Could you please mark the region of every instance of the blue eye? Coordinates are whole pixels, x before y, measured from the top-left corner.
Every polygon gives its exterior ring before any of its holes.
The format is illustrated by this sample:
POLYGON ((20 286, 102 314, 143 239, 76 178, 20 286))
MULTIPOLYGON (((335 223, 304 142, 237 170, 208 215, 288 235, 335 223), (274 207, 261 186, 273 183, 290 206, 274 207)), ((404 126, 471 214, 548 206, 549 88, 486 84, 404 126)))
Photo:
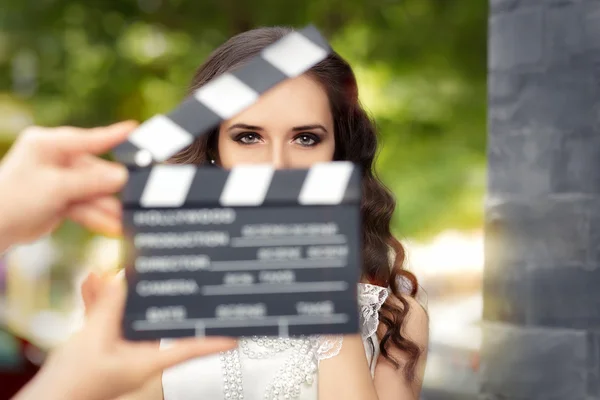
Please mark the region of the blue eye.
POLYGON ((253 132, 243 132, 236 136, 234 140, 242 144, 251 144, 258 143, 260 140, 260 135, 257 134, 253 132))
POLYGON ((320 142, 321 141, 320 137, 314 134, 304 133, 295 137, 294 142, 302 146, 306 147, 310 147, 314 146, 320 142))

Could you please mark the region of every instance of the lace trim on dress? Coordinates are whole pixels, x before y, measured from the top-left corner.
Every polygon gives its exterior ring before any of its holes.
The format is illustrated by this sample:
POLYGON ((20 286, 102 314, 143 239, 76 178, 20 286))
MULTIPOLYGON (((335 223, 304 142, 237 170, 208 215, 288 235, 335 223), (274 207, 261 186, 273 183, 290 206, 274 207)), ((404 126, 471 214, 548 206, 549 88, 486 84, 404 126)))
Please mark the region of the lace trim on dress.
MULTIPOLYGON (((365 345, 375 335, 379 326, 379 311, 391 292, 389 288, 376 285, 359 283, 358 286, 358 297, 360 320, 361 335, 365 345)), ((338 355, 342 347, 343 341, 343 336, 318 336, 313 343, 318 362, 338 355)), ((403 277, 399 277, 399 288, 401 293, 409 294, 412 290, 411 282, 403 277)), ((416 299, 424 309, 427 309, 427 295, 423 288, 419 286, 416 296, 416 299)))
MULTIPOLYGON (((376 332, 379 325, 379 317, 378 313, 381 307, 387 298, 389 293, 387 289, 376 285, 359 283, 358 286, 358 298, 360 322, 360 329, 363 342, 368 341, 376 332)), ((337 356, 341 350, 343 343, 343 336, 319 336, 314 339, 315 352, 318 362, 337 356)))
POLYGON ((320 361, 334 357, 339 354, 342 347, 343 341, 343 336, 331 336, 315 336, 311 337, 311 343, 314 350, 316 359, 318 364, 320 361))
POLYGON ((359 296, 361 331, 363 340, 366 340, 376 333, 379 325, 379 311, 388 297, 389 293, 388 289, 380 286, 368 284, 361 284, 359 287, 359 296))

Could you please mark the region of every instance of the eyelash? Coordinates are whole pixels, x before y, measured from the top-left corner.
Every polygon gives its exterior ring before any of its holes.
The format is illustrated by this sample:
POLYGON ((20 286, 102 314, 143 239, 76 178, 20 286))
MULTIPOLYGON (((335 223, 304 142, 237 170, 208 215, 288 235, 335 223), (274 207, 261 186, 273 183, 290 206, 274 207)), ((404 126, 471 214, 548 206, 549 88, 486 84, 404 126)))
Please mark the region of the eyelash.
POLYGON ((255 143, 244 143, 243 140, 245 138, 252 136, 260 137, 260 135, 254 132, 243 132, 235 136, 234 141, 239 143, 242 145, 250 145, 255 143))
MULTIPOLYGON (((304 137, 311 139, 314 143, 308 145, 300 144, 300 146, 305 147, 312 147, 317 145, 323 140, 319 136, 313 133, 310 133, 301 133, 295 136, 294 141, 304 137)), ((260 138, 260 134, 253 132, 243 132, 235 136, 234 141, 239 143, 242 145, 251 145, 256 142, 246 143, 242 140, 250 136, 254 136, 260 138)))

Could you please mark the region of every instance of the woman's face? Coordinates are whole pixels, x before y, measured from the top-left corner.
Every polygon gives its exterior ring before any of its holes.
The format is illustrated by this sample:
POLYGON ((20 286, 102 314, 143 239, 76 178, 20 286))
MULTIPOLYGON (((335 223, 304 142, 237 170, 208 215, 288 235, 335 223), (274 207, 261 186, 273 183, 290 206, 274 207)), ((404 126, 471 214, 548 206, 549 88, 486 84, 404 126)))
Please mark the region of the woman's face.
POLYGON ((335 145, 333 120, 326 92, 318 83, 311 78, 304 75, 286 81, 265 93, 255 104, 236 116, 222 123, 219 130, 218 143, 218 164, 227 169, 240 164, 268 163, 277 168, 306 168, 317 162, 333 161, 335 145))

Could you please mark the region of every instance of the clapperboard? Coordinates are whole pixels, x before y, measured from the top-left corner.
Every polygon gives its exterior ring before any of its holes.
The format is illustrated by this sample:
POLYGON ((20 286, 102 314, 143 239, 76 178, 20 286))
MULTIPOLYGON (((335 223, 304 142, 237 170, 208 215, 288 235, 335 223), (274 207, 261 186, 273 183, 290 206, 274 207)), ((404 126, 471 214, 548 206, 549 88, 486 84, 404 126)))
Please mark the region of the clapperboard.
POLYGON ((168 115, 154 116, 135 130, 124 144, 115 149, 116 158, 130 167, 130 178, 122 193, 126 239, 124 261, 128 286, 128 296, 124 318, 124 334, 129 340, 218 335, 239 337, 256 335, 283 336, 358 333, 357 281, 360 275, 361 246, 360 221, 361 173, 357 166, 348 162, 321 163, 304 170, 276 170, 270 165, 245 165, 228 170, 207 166, 161 164, 203 134, 255 103, 261 94, 286 79, 300 75, 325 58, 330 52, 329 46, 316 29, 311 26, 290 34, 263 50, 261 54, 236 71, 219 76, 199 89, 168 115))

